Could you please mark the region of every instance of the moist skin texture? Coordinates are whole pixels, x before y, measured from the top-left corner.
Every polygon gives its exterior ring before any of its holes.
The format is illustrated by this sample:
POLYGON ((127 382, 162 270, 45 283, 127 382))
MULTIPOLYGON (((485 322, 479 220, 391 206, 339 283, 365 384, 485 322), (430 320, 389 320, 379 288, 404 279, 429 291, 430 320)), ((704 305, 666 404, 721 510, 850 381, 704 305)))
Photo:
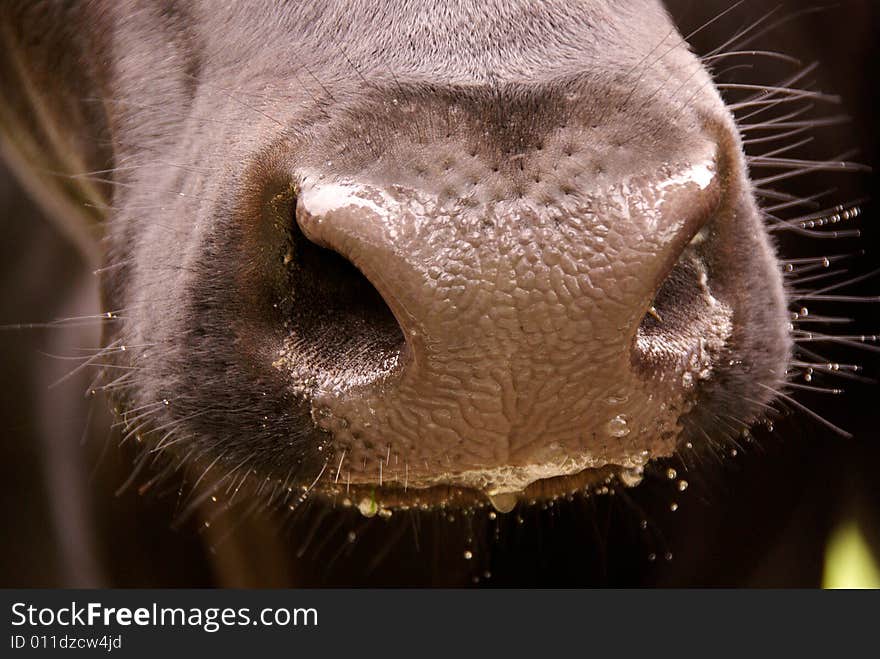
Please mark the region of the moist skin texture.
POLYGON ((102 288, 111 319, 105 336, 108 386, 131 435, 144 445, 237 492, 247 482, 269 482, 293 504, 310 492, 357 502, 363 493, 386 505, 492 500, 501 510, 523 496, 556 496, 616 473, 635 484, 646 461, 668 455, 723 417, 713 434, 734 433, 754 422, 783 380, 791 348, 779 268, 755 205, 734 123, 701 63, 690 52, 658 1, 620 2, 352 2, 239 4, 93 2, 71 7, 8 3, 3 11, 4 88, 39 91, 16 94, 1 115, 7 149, 21 161, 72 174, 112 169, 111 184, 41 182, 72 209, 93 198, 106 239, 102 288))

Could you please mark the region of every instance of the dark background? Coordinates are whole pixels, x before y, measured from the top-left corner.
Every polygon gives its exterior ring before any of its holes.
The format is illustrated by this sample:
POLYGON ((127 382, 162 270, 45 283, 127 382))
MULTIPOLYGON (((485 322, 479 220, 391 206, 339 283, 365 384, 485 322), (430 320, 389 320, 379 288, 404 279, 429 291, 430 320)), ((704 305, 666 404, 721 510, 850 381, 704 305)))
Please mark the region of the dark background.
MULTIPOLYGON (((843 396, 797 394, 797 399, 853 434, 851 440, 837 436, 799 412, 776 419, 773 433, 762 428, 731 457, 720 460, 707 456, 699 467, 677 460, 656 467, 640 487, 615 496, 561 502, 544 511, 537 505, 486 524, 485 515, 399 514, 391 520, 365 520, 312 507, 286 529, 290 554, 303 553, 284 571, 254 568, 229 577, 228 552, 211 552, 216 537, 199 533, 193 520, 173 529, 176 496, 138 495, 136 483, 116 494, 130 473, 130 456, 107 429, 110 423, 104 404, 90 406, 82 395, 90 378, 86 372, 50 389, 50 385, 78 363, 49 356, 76 356, 99 343, 97 323, 62 328, 0 330, 0 508, 5 538, 0 548, 0 586, 138 586, 334 584, 447 584, 477 580, 489 585, 819 586, 828 537, 841 524, 856 521, 880 560, 880 440, 877 385, 817 380, 812 384, 846 388, 843 396), (690 484, 683 494, 665 474, 670 465, 690 484), (352 529, 359 541, 346 543, 352 529)), ((817 59, 822 67, 809 78, 816 88, 842 96, 842 108, 817 107, 814 117, 846 112, 849 124, 816 132, 816 140, 789 157, 825 158, 856 148, 855 161, 877 164, 878 8, 873 0, 845 0, 823 10, 799 16, 750 45, 797 55, 805 64, 817 59)), ((71 245, 23 194, 5 169, 0 169, 0 325, 45 321, 100 312, 94 280, 71 245)), ((876 207, 868 204, 858 223, 862 239, 814 242, 784 235, 779 245, 783 255, 866 252, 847 267, 853 277, 880 265, 876 207)), ((802 196, 830 187, 838 189, 827 205, 864 197, 874 188, 875 174, 822 175, 794 179, 778 188, 802 196)), ((691 40, 699 54, 708 52, 776 4, 751 1, 691 40)), ((816 309, 855 318, 847 334, 880 333, 880 304, 816 305, 816 309)), ((717 13, 716 3, 683 0, 670 3, 685 35, 717 13)), ((754 58, 754 68, 731 71, 724 80, 770 83, 792 73, 790 66, 754 58)), ((263 537, 246 522, 237 547, 266 565, 285 562, 263 537)), ((866 376, 880 378, 880 353, 837 346, 823 351, 833 360, 862 364, 866 376)), ((847 288, 847 294, 877 295, 880 277, 847 288)), ((807 3, 787 0, 775 17, 805 9, 807 3)))

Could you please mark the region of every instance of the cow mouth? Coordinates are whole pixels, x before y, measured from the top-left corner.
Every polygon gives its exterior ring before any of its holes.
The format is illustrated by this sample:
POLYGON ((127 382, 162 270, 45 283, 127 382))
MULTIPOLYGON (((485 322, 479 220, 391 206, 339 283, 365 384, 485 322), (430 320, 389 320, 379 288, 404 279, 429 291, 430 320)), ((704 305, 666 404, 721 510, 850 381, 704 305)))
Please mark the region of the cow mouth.
POLYGON ((331 478, 315 489, 316 494, 338 506, 357 509, 364 517, 389 516, 396 510, 427 510, 437 508, 487 509, 499 513, 510 513, 520 504, 533 504, 539 501, 555 501, 563 498, 570 499, 579 493, 584 495, 608 493, 618 487, 631 487, 641 482, 644 472, 642 468, 626 469, 611 465, 584 469, 576 473, 563 476, 552 476, 535 480, 518 492, 488 492, 475 488, 446 484, 439 484, 417 488, 409 488, 399 483, 377 487, 373 485, 352 484, 331 478))

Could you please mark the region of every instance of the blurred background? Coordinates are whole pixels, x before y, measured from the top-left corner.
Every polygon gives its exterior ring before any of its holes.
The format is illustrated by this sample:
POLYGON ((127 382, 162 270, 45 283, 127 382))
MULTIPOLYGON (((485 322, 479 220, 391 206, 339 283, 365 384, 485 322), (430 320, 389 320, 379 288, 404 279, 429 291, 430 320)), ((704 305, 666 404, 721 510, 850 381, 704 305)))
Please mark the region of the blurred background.
MULTIPOLYGON (((717 459, 676 459, 654 467, 641 486, 625 493, 518 511, 483 529, 467 519, 435 515, 417 522, 403 514, 392 520, 327 519, 327 511, 312 510, 290 526, 297 566, 282 574, 256 571, 231 578, 215 548, 216 537, 199 532, 197 520, 174 527, 175 493, 139 495, 137 477, 131 481, 131 455, 119 445, 104 400, 93 403, 84 396, 93 372, 71 372, 88 351, 100 345, 100 323, 87 320, 52 324, 57 319, 89 316, 102 312, 91 264, 0 163, 0 420, 0 507, 5 537, 0 549, 0 586, 164 586, 321 584, 420 585, 476 582, 484 585, 565 586, 761 586, 880 585, 875 571, 880 563, 880 389, 874 384, 814 377, 810 385, 846 389, 843 395, 798 391, 796 399, 854 436, 845 439, 799 411, 781 417, 717 459), (306 532, 323 539, 300 551, 295 534, 306 532), (359 540, 351 550, 337 551, 356 527, 359 540), (474 547, 474 560, 462 561, 463 547, 474 547)), ((841 106, 817 106, 810 117, 849 115, 849 123, 808 133, 815 139, 785 156, 821 160, 847 153, 849 159, 877 167, 878 3, 873 0, 840 0, 832 8, 787 0, 757 29, 744 49, 767 49, 795 55, 805 67, 816 60, 820 66, 800 83, 841 96, 841 106)), ((865 253, 847 262, 845 279, 868 273, 880 265, 876 204, 866 203, 863 215, 849 228, 861 229, 861 239, 815 240, 787 233, 777 234, 782 258, 865 253)), ((876 173, 816 174, 795 177, 773 187, 804 197, 832 187, 835 191, 819 202, 822 208, 871 196, 876 173)), ((690 39, 697 53, 708 54, 777 5, 748 1, 690 39)), ((774 84, 798 70, 789 62, 746 56, 714 65, 723 82, 774 84)), ((851 335, 880 334, 880 304, 854 303, 811 307, 854 319, 842 332, 851 335)), ((880 379, 879 343, 868 343, 866 349, 832 344, 814 348, 830 361, 862 365, 865 377, 880 379)), ((677 0, 668 4, 684 35, 703 25, 729 3, 677 0)), ((840 291, 859 297, 879 294, 880 278, 872 278, 840 291)), ((236 549, 261 555, 274 552, 255 535, 236 549)))

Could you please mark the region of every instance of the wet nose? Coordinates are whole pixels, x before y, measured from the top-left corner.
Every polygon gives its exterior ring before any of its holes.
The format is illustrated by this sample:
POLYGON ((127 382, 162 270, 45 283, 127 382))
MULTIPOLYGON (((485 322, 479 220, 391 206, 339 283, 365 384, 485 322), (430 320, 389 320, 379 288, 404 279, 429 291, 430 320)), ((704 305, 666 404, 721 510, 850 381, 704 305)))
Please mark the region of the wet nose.
POLYGON ((539 205, 526 200, 467 210, 452 202, 440 203, 423 191, 354 180, 330 183, 303 181, 297 203, 296 220, 305 237, 316 244, 334 251, 352 263, 378 291, 398 321, 409 349, 410 368, 418 368, 444 349, 469 344, 487 349, 487 359, 499 351, 514 357, 521 350, 563 339, 572 340, 589 320, 589 334, 594 340, 630 342, 656 291, 690 241, 708 221, 719 203, 721 189, 713 158, 699 162, 667 167, 664 171, 629 178, 557 206, 539 205), (507 348, 488 349, 491 336, 503 340, 507 348))
MULTIPOLYGON (((344 257, 373 285, 396 319, 405 341, 395 372, 376 381, 334 382, 315 394, 316 419, 356 467, 350 479, 374 482, 393 454, 402 456, 410 482, 449 482, 448 472, 466 474, 460 482, 489 490, 498 478, 482 471, 488 465, 549 465, 549 475, 645 452, 626 445, 635 419, 603 408, 608 400, 628 400, 644 389, 633 367, 634 353, 645 348, 636 337, 659 288, 690 243, 713 214, 723 194, 714 153, 618 180, 598 180, 588 189, 539 202, 528 198, 473 204, 434 195, 430 191, 355 177, 328 182, 318 175, 302 176, 295 219, 305 238, 344 257), (585 445, 604 446, 611 437, 613 448, 585 452, 585 445), (583 464, 571 464, 571 455, 590 455, 583 464)), ((501 478, 513 487, 536 478, 532 472, 501 478)))

